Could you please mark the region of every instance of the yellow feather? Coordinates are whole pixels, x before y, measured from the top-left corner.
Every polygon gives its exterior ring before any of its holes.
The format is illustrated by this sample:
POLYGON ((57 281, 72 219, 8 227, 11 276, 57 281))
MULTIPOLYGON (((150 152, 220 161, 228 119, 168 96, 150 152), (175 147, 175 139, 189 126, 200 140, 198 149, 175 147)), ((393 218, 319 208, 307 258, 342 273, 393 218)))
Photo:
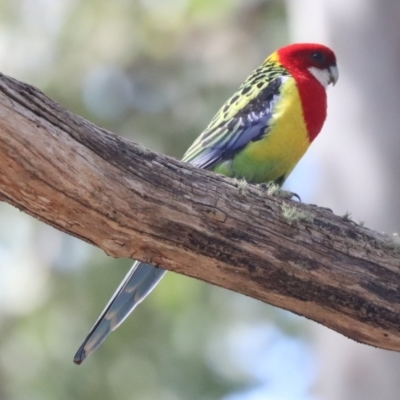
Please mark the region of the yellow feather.
POLYGON ((303 115, 300 98, 294 79, 288 78, 286 82, 282 85, 280 99, 277 103, 271 121, 271 127, 266 136, 262 139, 255 142, 251 142, 240 152, 233 158, 231 171, 242 171, 245 179, 255 182, 273 181, 283 176, 286 178, 309 147, 310 143, 303 115))

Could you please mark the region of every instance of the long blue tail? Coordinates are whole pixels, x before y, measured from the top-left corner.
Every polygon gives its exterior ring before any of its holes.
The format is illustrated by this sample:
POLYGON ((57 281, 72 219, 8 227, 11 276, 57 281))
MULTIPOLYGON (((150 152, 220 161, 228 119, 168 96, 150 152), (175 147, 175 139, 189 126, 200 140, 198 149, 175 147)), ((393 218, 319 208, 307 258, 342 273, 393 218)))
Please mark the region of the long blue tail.
POLYGON ((103 311, 74 357, 74 363, 79 364, 89 355, 96 350, 105 339, 111 331, 115 330, 128 316, 134 309, 153 289, 165 274, 165 270, 146 264, 136 261, 120 285, 103 311))

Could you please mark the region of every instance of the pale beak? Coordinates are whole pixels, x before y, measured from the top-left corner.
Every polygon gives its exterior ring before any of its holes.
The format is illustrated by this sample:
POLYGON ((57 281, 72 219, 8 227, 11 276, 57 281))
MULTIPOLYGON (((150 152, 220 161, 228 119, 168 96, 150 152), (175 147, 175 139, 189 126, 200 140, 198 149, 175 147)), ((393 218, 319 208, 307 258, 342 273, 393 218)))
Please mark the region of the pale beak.
POLYGON ((339 72, 337 66, 335 65, 331 65, 328 70, 329 70, 329 84, 332 83, 333 85, 334 86, 338 80, 339 76, 339 72))

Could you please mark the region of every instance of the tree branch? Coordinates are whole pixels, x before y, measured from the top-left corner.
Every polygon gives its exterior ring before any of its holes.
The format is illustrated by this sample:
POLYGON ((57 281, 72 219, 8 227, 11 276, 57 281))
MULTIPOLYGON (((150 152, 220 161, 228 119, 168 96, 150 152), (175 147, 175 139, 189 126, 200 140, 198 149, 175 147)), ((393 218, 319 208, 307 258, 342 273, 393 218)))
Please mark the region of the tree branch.
POLYGON ((260 188, 197 169, 169 157, 152 152, 91 124, 85 120, 68 112, 34 88, 0 74, 0 198, 42 221, 103 249, 109 256, 139 259, 249 296, 305 316, 358 341, 387 349, 400 350, 399 246, 396 241, 335 215, 329 210, 269 196, 260 188))

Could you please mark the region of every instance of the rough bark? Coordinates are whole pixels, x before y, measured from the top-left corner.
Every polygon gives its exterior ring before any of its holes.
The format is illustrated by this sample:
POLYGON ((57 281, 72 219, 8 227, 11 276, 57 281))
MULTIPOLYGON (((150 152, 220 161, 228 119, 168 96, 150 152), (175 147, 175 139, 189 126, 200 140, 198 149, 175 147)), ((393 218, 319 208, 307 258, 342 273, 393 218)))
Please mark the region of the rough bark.
POLYGON ((345 218, 336 216, 329 210, 270 196, 262 188, 231 180, 207 171, 199 170, 169 157, 155 153, 93 125, 80 117, 73 115, 34 88, 0 74, 0 198, 46 223, 103 249, 108 255, 138 259, 221 286, 308 317, 360 342, 387 349, 400 350, 399 247, 395 238, 388 237, 358 225, 345 218))

